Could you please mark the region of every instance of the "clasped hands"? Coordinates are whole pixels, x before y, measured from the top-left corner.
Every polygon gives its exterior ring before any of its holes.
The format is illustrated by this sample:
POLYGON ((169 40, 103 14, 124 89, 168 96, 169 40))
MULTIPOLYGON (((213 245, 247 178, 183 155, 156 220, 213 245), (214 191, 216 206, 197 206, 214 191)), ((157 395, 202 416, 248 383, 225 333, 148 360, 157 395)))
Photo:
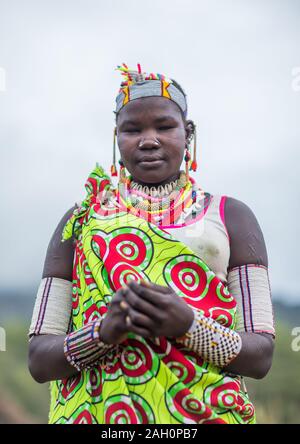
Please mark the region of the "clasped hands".
POLYGON ((104 319, 101 334, 103 342, 112 343, 119 343, 126 338, 128 332, 133 332, 145 338, 164 337, 175 338, 183 336, 189 330, 194 318, 194 313, 187 303, 170 288, 158 285, 150 282, 142 281, 138 284, 135 280, 131 280, 127 286, 123 287, 116 292, 113 297, 108 311, 104 319))

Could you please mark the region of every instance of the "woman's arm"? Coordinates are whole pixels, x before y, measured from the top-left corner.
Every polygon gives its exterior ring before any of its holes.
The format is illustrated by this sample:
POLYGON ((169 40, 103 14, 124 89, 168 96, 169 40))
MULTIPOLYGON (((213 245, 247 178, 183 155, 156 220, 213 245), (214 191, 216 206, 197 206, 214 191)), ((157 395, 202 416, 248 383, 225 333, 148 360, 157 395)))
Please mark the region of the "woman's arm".
MULTIPOLYGON (((254 264, 268 267, 268 259, 266 247, 262 231, 255 216, 249 207, 240 201, 236 199, 228 197, 225 202, 225 221, 230 240, 230 258, 228 270, 248 264, 254 264)), ((229 372, 258 379, 265 377, 271 367, 274 348, 274 339, 272 334, 253 332, 238 332, 242 339, 242 348, 239 355, 224 369, 229 372)))
MULTIPOLYGON (((29 345, 28 364, 30 372, 34 379, 38 382, 42 383, 50 380, 61 379, 76 374, 77 370, 68 363, 64 353, 64 343, 65 335, 40 334, 31 337, 29 345)), ((62 243, 61 239, 63 227, 75 209, 75 205, 64 215, 53 234, 48 247, 44 264, 43 274, 42 278, 53 277, 72 281, 72 276, 74 249, 73 238, 62 243)))
POLYGON ((62 379, 76 375, 78 372, 75 368, 68 363, 64 353, 64 345, 65 335, 53 335, 48 334, 42 335, 33 336, 30 342, 29 349, 29 359, 28 364, 30 373, 37 383, 43 383, 54 380, 62 379))
POLYGON ((227 372, 257 379, 261 379, 265 377, 271 368, 274 346, 274 341, 272 335, 265 333, 238 332, 242 339, 242 349, 236 358, 226 367, 223 369, 227 372))
POLYGON ((42 297, 47 293, 46 303, 43 298, 36 299, 37 309, 30 328, 31 337, 30 339, 28 360, 29 370, 33 378, 40 383, 67 378, 76 375, 81 369, 101 363, 105 365, 106 356, 111 351, 117 352, 119 344, 127 337, 129 330, 126 325, 124 312, 120 309, 120 304, 123 299, 122 290, 115 291, 105 317, 85 325, 78 330, 69 332, 67 325, 71 315, 70 300, 72 295, 68 282, 72 282, 74 247, 72 239, 61 243, 62 231, 75 206, 67 212, 58 225, 50 241, 45 260, 41 290, 42 297), (58 313, 64 313, 65 309, 69 312, 67 316, 63 316, 63 320, 58 321, 58 313), (54 280, 56 287, 52 294, 52 287, 54 280), (40 316, 41 311, 47 316, 40 316), (84 346, 81 339, 84 338, 84 346), (85 353, 88 348, 89 354, 85 353))

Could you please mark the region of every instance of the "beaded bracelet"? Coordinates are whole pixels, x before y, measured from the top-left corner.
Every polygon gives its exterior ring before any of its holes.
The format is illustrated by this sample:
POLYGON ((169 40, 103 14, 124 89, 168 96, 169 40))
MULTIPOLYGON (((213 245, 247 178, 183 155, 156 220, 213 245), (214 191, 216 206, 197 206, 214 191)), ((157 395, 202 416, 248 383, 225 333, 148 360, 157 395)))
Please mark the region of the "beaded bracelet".
POLYGON ((198 354, 205 360, 219 367, 226 367, 239 353, 242 346, 242 340, 239 334, 215 321, 211 318, 206 317, 194 310, 195 316, 194 320, 188 331, 181 337, 176 339, 176 341, 182 343, 186 346, 194 351, 198 354))
POLYGON ((76 331, 69 333, 64 340, 64 353, 68 362, 79 371, 91 369, 97 364, 106 356, 108 352, 117 347, 115 344, 107 344, 101 341, 100 336, 100 330, 102 319, 99 319, 88 324, 76 331))

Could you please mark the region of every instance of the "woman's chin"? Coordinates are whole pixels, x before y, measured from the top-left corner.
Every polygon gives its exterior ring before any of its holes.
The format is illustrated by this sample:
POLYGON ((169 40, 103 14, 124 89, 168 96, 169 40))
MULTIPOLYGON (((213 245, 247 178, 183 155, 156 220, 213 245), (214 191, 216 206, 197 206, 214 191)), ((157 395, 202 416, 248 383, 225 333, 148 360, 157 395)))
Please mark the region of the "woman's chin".
POLYGON ((170 174, 170 170, 167 163, 162 160, 158 160, 160 161, 142 162, 139 163, 136 169, 136 174, 133 175, 136 181, 143 183, 147 183, 152 184, 159 183, 165 180, 170 174))

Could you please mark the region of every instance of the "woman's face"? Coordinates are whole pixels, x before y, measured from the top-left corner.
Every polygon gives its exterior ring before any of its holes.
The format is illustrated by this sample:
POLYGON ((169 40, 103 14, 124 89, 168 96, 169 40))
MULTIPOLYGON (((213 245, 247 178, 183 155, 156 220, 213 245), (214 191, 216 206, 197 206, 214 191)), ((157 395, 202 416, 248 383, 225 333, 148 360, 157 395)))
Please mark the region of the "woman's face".
POLYGON ((149 97, 137 99, 128 103, 120 112, 117 119, 117 137, 122 161, 127 169, 133 177, 133 180, 143 184, 152 184, 154 185, 163 184, 178 178, 179 172, 183 157, 187 139, 191 133, 190 121, 184 122, 180 109, 175 103, 168 99, 161 97, 149 97))

